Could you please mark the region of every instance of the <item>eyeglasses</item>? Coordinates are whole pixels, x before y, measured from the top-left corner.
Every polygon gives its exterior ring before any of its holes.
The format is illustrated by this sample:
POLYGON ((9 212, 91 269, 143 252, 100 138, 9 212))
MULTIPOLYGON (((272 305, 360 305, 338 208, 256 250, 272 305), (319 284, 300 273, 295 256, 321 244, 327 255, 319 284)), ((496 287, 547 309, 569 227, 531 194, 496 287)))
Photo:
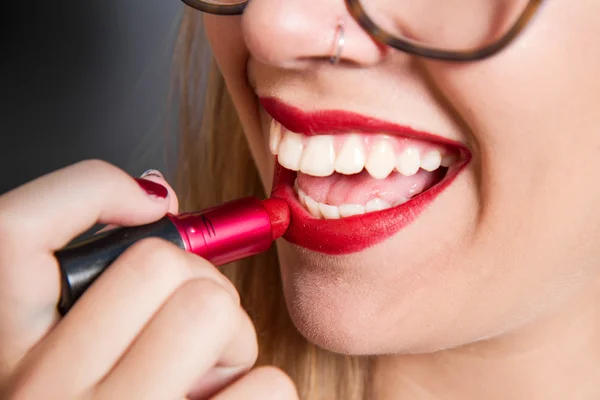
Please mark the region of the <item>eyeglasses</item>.
MULTIPOLYGON (((460 62, 473 61, 487 58, 499 52, 514 40, 525 28, 544 0, 415 0, 398 2, 398 0, 345 0, 347 8, 352 16, 367 33, 379 42, 406 53, 431 59, 460 62)), ((249 0, 181 0, 192 8, 203 12, 222 15, 236 15, 242 13, 249 0)))

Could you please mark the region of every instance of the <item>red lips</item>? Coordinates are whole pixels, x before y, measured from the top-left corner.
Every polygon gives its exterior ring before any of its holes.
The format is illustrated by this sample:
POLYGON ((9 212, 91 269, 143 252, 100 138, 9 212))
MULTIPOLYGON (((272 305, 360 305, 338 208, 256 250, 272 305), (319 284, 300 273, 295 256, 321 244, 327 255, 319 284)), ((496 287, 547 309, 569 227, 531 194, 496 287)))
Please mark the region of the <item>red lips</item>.
POLYGON ((273 98, 264 98, 260 101, 267 112, 289 130, 307 135, 355 132, 374 133, 388 133, 442 144, 456 148, 461 154, 460 161, 449 168, 444 178, 430 189, 401 205, 384 210, 346 218, 329 220, 316 219, 309 214, 299 202, 293 188, 296 172, 288 170, 276 164, 271 197, 283 199, 289 204, 291 212, 291 224, 284 238, 297 245, 322 253, 336 255, 358 252, 383 241, 393 235, 416 219, 420 214, 444 189, 448 187, 468 163, 471 157, 469 150, 462 144, 428 133, 417 131, 407 127, 349 112, 336 110, 307 113, 273 98))

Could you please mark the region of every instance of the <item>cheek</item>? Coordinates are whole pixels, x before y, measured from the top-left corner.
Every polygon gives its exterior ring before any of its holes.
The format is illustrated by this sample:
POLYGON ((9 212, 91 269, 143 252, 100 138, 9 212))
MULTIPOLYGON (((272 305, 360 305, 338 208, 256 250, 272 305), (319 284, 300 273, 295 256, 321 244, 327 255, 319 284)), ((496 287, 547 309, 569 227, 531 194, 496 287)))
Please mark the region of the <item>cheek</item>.
POLYGON ((261 177, 263 186, 268 194, 270 190, 273 173, 273 159, 268 150, 267 126, 266 115, 256 112, 259 108, 257 99, 248 80, 249 74, 247 70, 249 54, 243 39, 241 25, 241 17, 225 17, 205 14, 204 21, 207 37, 210 43, 214 57, 219 67, 243 128, 244 134, 248 142, 252 155, 261 177))
POLYGON ((597 109, 600 104, 600 51, 594 41, 600 34, 600 27, 597 16, 600 12, 600 2, 583 1, 581 8, 564 2, 547 2, 538 15, 512 45, 497 55, 483 62, 454 66, 432 64, 431 71, 437 84, 470 127, 482 157, 490 160, 505 156, 510 160, 520 160, 520 164, 545 160, 552 166, 561 161, 566 150, 590 154, 586 150, 599 144, 597 109), (565 30, 560 26, 572 26, 565 30))
MULTIPOLYGON (((240 26, 240 17, 226 17, 208 14, 204 14, 203 18, 206 35, 210 43, 212 51, 222 73, 228 82, 234 79, 240 79, 245 80, 245 66, 248 58, 248 54, 244 44, 240 26)), ((242 82, 231 82, 238 85, 242 82)))
MULTIPOLYGON (((600 52, 593 42, 600 34, 597 16, 600 12, 600 2, 584 1, 575 6, 564 2, 547 2, 530 26, 515 43, 498 55, 484 62, 466 66, 432 68, 433 75, 469 126, 478 145, 482 210, 479 223, 481 227, 499 229, 520 237, 519 243, 510 243, 515 252, 531 253, 532 247, 545 250, 533 255, 553 266, 557 260, 573 265, 568 254, 582 249, 581 236, 598 237, 598 228, 600 191, 594 183, 600 164, 600 122, 597 114, 600 103, 600 52)), ((597 260, 597 251, 587 249, 582 259, 597 260)), ((481 228, 478 235, 486 236, 481 228)))

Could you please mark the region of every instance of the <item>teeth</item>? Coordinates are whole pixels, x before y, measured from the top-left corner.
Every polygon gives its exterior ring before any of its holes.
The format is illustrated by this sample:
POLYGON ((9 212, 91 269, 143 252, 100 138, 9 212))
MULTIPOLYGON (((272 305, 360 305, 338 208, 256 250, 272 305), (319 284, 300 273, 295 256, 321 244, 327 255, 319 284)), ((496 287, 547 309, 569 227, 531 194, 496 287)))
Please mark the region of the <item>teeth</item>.
POLYGON ((421 168, 427 171, 435 171, 440 167, 441 163, 441 156, 440 151, 434 150, 427 153, 421 160, 421 168))
POLYGON ((306 198, 307 196, 305 192, 300 189, 297 189, 298 196, 300 203, 304 206, 306 206, 306 198))
POLYGON ((396 161, 396 168, 402 175, 407 176, 411 176, 417 173, 421 165, 420 155, 418 149, 408 147, 398 157, 396 161))
POLYGON ((384 179, 392 172, 396 165, 396 161, 393 147, 389 141, 381 140, 374 144, 371 150, 365 167, 371 176, 377 179, 384 179))
POLYGON ((380 180, 387 178, 394 169, 404 176, 412 176, 421 169, 431 172, 441 167, 449 167, 458 161, 458 154, 449 153, 447 149, 437 148, 431 149, 425 152, 418 143, 406 140, 397 143, 393 137, 382 135, 367 138, 357 134, 338 136, 328 135, 306 136, 286 130, 279 122, 271 120, 269 147, 272 153, 278 156, 279 163, 285 168, 295 171, 300 171, 308 175, 319 177, 327 177, 335 172, 346 175, 358 174, 365 168, 373 178, 380 180))
MULTIPOLYGON (((404 139, 398 144, 390 136, 382 135, 367 138, 356 134, 337 137, 330 135, 320 135, 309 137, 286 130, 279 122, 272 119, 270 129, 269 147, 272 154, 277 155, 278 162, 287 169, 318 177, 327 177, 335 172, 348 175, 358 174, 365 168, 373 178, 380 180, 387 178, 394 170, 405 176, 412 176, 422 169, 431 172, 439 168, 452 166, 459 158, 458 154, 453 154, 442 148, 430 148, 426 153, 419 143, 404 139)), ((316 219, 336 219, 350 217, 384 210, 401 205, 409 201, 415 194, 416 186, 408 194, 408 198, 402 198, 391 203, 381 198, 372 199, 363 204, 343 204, 335 206, 316 201, 299 188, 297 179, 293 186, 301 205, 316 219)))
POLYGON ((368 201, 365 206, 365 211, 368 212, 380 211, 386 209, 390 208, 391 206, 388 202, 382 199, 378 198, 374 198, 374 199, 368 201))
POLYGON ((306 196, 305 199, 306 207, 311 215, 315 218, 321 218, 321 213, 319 209, 319 203, 313 199, 309 196, 306 196))
POLYGON ((322 203, 319 202, 319 209, 321 213, 325 219, 339 219, 340 217, 340 213, 338 207, 336 206, 329 205, 322 203))
POLYGON ((303 151, 302 136, 298 134, 288 131, 286 131, 280 144, 278 151, 278 162, 284 167, 291 170, 298 171, 300 168, 300 163, 303 151))
POLYGON ((302 154, 302 158, 300 164, 300 171, 313 176, 322 177, 331 175, 334 171, 335 154, 332 136, 316 136, 308 139, 308 144, 302 154))
POLYGON ((345 204, 338 206, 340 216, 343 217, 347 217, 364 214, 365 212, 365 207, 361 205, 357 204, 345 204))
POLYGON ((351 135, 344 143, 335 161, 335 171, 339 173, 349 175, 358 173, 362 171, 365 165, 366 158, 362 140, 356 135, 351 135))
MULTIPOLYGON (((343 204, 338 206, 330 205, 324 203, 318 202, 309 196, 302 190, 296 187, 295 187, 298 195, 299 201, 308 211, 312 217, 319 219, 323 218, 328 220, 349 217, 362 214, 384 210, 393 207, 386 201, 379 198, 372 199, 367 202, 365 206, 357 204, 343 204)), ((393 206, 399 205, 405 203, 409 199, 402 199, 396 202, 395 202, 393 206)))
POLYGON ((272 119, 271 123, 270 132, 270 150, 273 155, 277 155, 279 147, 281 140, 282 132, 282 128, 280 123, 273 119, 272 119))

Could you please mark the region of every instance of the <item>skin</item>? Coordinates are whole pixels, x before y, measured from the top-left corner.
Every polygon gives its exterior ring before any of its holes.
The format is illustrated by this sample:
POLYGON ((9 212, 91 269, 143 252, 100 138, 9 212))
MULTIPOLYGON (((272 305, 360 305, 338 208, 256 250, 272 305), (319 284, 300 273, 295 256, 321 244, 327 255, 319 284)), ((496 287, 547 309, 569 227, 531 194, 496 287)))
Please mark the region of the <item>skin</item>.
POLYGON ((73 307, 64 319, 59 319, 56 307, 60 293, 60 275, 53 253, 96 222, 122 226, 135 226, 156 221, 167 212, 176 213, 178 204, 175 194, 161 175, 150 175, 145 178, 168 188, 167 199, 150 196, 129 176, 114 166, 98 161, 86 161, 42 177, 0 197, 0 368, 0 391, 3 399, 192 399, 228 400, 233 399, 297 399, 294 385, 284 373, 272 367, 259 368, 248 372, 257 359, 256 330, 239 304, 239 296, 232 284, 210 263, 157 238, 137 242, 118 258, 73 307))
POLYGON ((600 166, 600 118, 597 113, 600 102, 600 52, 595 39, 600 36, 600 2, 590 0, 574 2, 546 1, 530 25, 506 50, 482 62, 459 64, 420 59, 378 46, 350 17, 342 1, 323 2, 252 0, 241 17, 204 16, 207 34, 234 101, 267 191, 270 187, 273 157, 268 152, 268 118, 258 106, 257 96, 273 96, 305 110, 344 109, 407 125, 464 143, 470 148, 474 159, 463 173, 415 222, 384 242, 356 254, 333 257, 302 249, 281 240, 278 244, 286 299, 291 316, 301 333, 318 345, 339 353, 379 355, 375 364, 375 388, 378 398, 397 398, 401 394, 413 399, 518 398, 536 399, 593 398, 600 396, 600 385, 594 375, 600 365, 600 282, 600 208, 600 190, 595 184, 600 166), (344 20, 346 39, 341 64, 334 66, 327 63, 338 20, 344 20))

